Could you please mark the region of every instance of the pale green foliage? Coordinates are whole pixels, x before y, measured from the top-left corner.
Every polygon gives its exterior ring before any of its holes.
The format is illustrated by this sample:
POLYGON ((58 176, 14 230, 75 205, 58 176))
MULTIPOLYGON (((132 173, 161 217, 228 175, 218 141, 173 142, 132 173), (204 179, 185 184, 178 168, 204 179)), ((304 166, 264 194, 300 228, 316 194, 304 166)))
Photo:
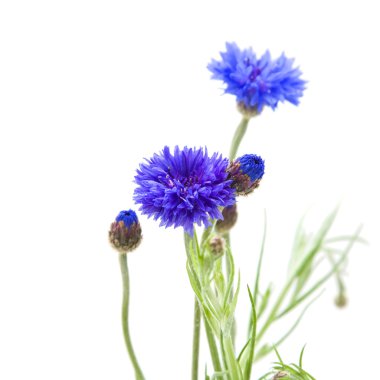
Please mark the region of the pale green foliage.
MULTIPOLYGON (((296 233, 289 268, 289 273, 288 278, 276 300, 273 300, 273 305, 268 314, 267 318, 260 326, 257 335, 257 343, 262 341, 264 335, 272 324, 300 306, 306 303, 293 325, 274 343, 277 346, 282 343, 298 325, 307 309, 319 296, 322 290, 322 286, 334 275, 339 278, 341 288, 344 289, 343 282, 340 273, 350 251, 354 243, 358 241, 362 241, 359 236, 361 228, 358 229, 354 235, 340 238, 338 240, 347 244, 343 248, 335 251, 338 256, 336 260, 330 257, 331 267, 328 271, 318 277, 312 282, 313 276, 319 263, 324 260, 329 258, 325 251, 331 242, 338 239, 328 239, 327 235, 331 228, 337 213, 336 208, 325 220, 316 234, 308 236, 305 232, 303 226, 303 219, 301 222, 296 233)), ((258 305, 259 309, 258 320, 262 315, 261 310, 267 308, 270 296, 273 294, 267 288, 258 305)), ((256 360, 266 355, 272 351, 273 341, 269 344, 265 344, 261 345, 257 352, 256 360)))
MULTIPOLYGON (((323 285, 334 275, 340 291, 345 289, 341 274, 342 269, 353 244, 358 241, 364 241, 359 237, 360 227, 354 235, 335 238, 327 237, 337 213, 337 208, 325 220, 315 235, 307 235, 301 222, 296 233, 290 261, 288 277, 276 298, 270 285, 261 290, 260 278, 265 248, 266 232, 266 218, 256 273, 252 292, 248 286, 248 294, 251 305, 251 315, 249 321, 247 341, 236 356, 233 340, 233 326, 235 322, 235 312, 240 286, 240 277, 235 281, 235 265, 230 246, 226 245, 225 260, 213 258, 208 248, 208 243, 216 234, 214 226, 205 230, 200 244, 195 233, 193 238, 185 234, 185 240, 187 256, 187 269, 190 281, 200 305, 205 326, 214 368, 214 375, 205 374, 205 379, 250 380, 254 362, 270 353, 288 337, 298 325, 306 311, 321 294, 323 285), (272 324, 302 306, 302 308, 292 324, 275 342, 262 343, 265 334, 272 324), (325 260, 329 262, 330 268, 324 272, 316 272, 317 265, 325 260), (337 242, 346 244, 343 248, 332 247, 337 242)), ((276 379, 296 379, 311 380, 315 379, 302 368, 302 351, 298 365, 294 364, 285 365, 278 354, 278 362, 274 364, 273 371, 260 378, 263 380, 276 379)))

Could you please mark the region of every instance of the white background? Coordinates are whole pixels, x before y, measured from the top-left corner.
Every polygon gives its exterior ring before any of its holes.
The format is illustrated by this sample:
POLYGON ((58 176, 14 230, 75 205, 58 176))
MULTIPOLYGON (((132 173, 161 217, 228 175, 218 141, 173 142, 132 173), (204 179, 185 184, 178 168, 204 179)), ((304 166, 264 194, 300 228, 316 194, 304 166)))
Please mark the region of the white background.
MULTIPOLYGON (((4 1, 0 4, 0 195, 0 378, 5 380, 44 379, 133 379, 133 373, 125 351, 120 323, 121 282, 116 254, 107 243, 108 226, 120 209, 132 208, 133 176, 138 163, 166 145, 208 146, 209 150, 228 154, 229 141, 239 120, 232 96, 221 96, 221 84, 211 80, 205 65, 223 49, 225 41, 235 41, 242 47, 252 46, 259 55, 269 48, 274 57, 284 52, 299 64, 309 85, 299 107, 282 103, 276 112, 268 110, 251 123, 240 152, 255 152, 265 157, 267 168, 262 185, 253 196, 240 201, 240 223, 233 235, 237 267, 242 268, 242 284, 251 283, 258 254, 264 208, 268 216, 268 249, 264 264, 264 282, 283 283, 295 227, 302 214, 311 207, 309 222, 311 231, 340 200, 343 204, 334 230, 337 234, 352 233, 361 222, 370 246, 358 246, 352 253, 346 277, 350 305, 339 311, 332 305, 337 288, 332 280, 323 295, 309 311, 298 330, 279 350, 287 362, 295 361, 303 345, 307 343, 304 365, 318 380, 376 378, 379 340, 379 213, 379 103, 378 13, 375 1, 288 0, 182 1, 4 1)), ((131 322, 134 345, 147 379, 189 379, 193 295, 186 275, 181 230, 164 230, 156 223, 140 216, 144 237, 143 245, 129 256, 132 286, 131 322)), ((254 379, 268 369, 273 355, 257 366, 254 379)), ((246 293, 243 289, 238 314, 247 314, 246 293)), ((240 341, 245 330, 246 317, 241 317, 240 341)))

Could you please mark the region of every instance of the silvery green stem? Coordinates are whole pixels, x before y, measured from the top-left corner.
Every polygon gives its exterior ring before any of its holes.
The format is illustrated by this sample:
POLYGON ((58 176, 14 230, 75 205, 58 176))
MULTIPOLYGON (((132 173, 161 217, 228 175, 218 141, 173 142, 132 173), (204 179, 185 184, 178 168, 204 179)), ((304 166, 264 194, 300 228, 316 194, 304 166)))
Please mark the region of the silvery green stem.
POLYGON ((235 354, 233 344, 231 337, 225 337, 222 343, 225 362, 228 369, 228 371, 231 380, 243 380, 243 375, 239 364, 235 357, 235 354))
POLYGON ((193 380, 197 380, 198 378, 199 359, 200 337, 201 312, 199 304, 197 299, 195 296, 194 305, 194 313, 193 332, 193 336, 192 359, 192 372, 191 379, 193 380))
MULTIPOLYGON (((194 309, 193 332, 192 360, 191 380, 198 380, 199 364, 200 335, 201 313, 200 305, 196 296, 194 299, 194 309)), ((192 254, 194 247, 198 247, 197 239, 195 234, 191 237, 185 232, 184 234, 185 248, 189 264, 193 269, 192 254)), ((197 254, 198 256, 198 249, 197 254)))
POLYGON ((219 356, 219 353, 215 339, 214 334, 206 318, 204 318, 204 324, 207 337, 212 361, 215 373, 216 372, 222 372, 222 367, 219 356))
POLYGON ((243 117, 235 132, 233 139, 231 143, 229 158, 232 161, 235 157, 241 142, 246 132, 248 124, 250 119, 243 116, 243 117))
POLYGON ((122 313, 122 324, 125 342, 126 346, 130 359, 135 371, 135 376, 136 380, 143 380, 145 379, 134 352, 130 336, 129 327, 129 278, 127 258, 127 254, 119 254, 119 260, 121 271, 123 283, 123 290, 122 313))
MULTIPOLYGON (((234 348, 235 346, 236 334, 237 326, 235 316, 232 323, 231 332, 231 337, 233 344, 234 348)), ((227 278, 230 278, 231 269, 230 260, 229 262, 227 255, 225 259, 226 266, 226 270, 227 278)), ((228 231, 224 236, 226 242, 229 248, 230 246, 231 248, 230 239, 230 235, 228 231)), ((230 303, 232 300, 234 291, 232 286, 231 288, 230 297, 229 296, 230 303)))

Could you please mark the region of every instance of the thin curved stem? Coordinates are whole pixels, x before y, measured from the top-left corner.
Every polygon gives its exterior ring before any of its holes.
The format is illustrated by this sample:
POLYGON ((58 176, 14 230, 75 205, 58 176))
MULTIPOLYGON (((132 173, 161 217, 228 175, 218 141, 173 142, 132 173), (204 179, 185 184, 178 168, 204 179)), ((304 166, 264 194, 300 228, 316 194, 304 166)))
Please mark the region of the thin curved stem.
POLYGON ((232 161, 235 157, 241 142, 246 132, 248 124, 250 119, 243 116, 242 120, 241 121, 236 130, 231 143, 229 158, 232 161))
MULTIPOLYGON (((199 303, 197 298, 195 295, 194 302, 194 309, 193 332, 192 360, 191 379, 194 380, 198 380, 199 364, 200 337, 201 311, 199 303)), ((196 254, 198 257, 199 248, 195 232, 192 237, 185 232, 184 234, 185 246, 188 262, 191 268, 195 271, 193 259, 194 248, 196 250, 196 254)))
POLYGON ((135 376, 136 380, 145 380, 144 376, 140 367, 137 360, 132 344, 129 329, 129 290, 130 286, 129 281, 129 276, 127 258, 127 254, 119 254, 119 260, 121 271, 123 283, 123 290, 122 313, 122 323, 124 338, 126 346, 130 359, 135 371, 135 376))
POLYGON ((200 337, 201 312, 199 304, 197 299, 195 296, 194 305, 194 311, 193 334, 193 338, 192 361, 192 372, 191 379, 193 380, 197 380, 198 378, 199 359, 200 337))

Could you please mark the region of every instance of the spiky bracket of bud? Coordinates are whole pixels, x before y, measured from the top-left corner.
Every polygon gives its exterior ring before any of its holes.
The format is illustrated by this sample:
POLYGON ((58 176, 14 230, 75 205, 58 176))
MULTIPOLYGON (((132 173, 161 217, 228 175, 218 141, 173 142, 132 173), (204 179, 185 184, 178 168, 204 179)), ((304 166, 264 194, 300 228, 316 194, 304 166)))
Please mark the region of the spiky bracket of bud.
POLYGON ((240 162, 236 160, 229 164, 227 171, 229 175, 229 179, 233 181, 231 185, 235 190, 237 195, 247 195, 253 192, 257 187, 258 189, 261 179, 262 178, 252 181, 249 175, 242 172, 240 162))
POLYGON ((142 238, 142 233, 140 224, 138 222, 132 223, 128 228, 125 224, 123 220, 119 221, 112 222, 110 229, 109 234, 109 240, 112 246, 122 254, 132 251, 138 247, 141 242, 142 238))
POLYGON ((225 207, 222 212, 223 218, 223 220, 218 220, 216 224, 216 230, 220 233, 225 233, 229 231, 233 228, 236 223, 238 216, 236 202, 234 205, 225 207))

